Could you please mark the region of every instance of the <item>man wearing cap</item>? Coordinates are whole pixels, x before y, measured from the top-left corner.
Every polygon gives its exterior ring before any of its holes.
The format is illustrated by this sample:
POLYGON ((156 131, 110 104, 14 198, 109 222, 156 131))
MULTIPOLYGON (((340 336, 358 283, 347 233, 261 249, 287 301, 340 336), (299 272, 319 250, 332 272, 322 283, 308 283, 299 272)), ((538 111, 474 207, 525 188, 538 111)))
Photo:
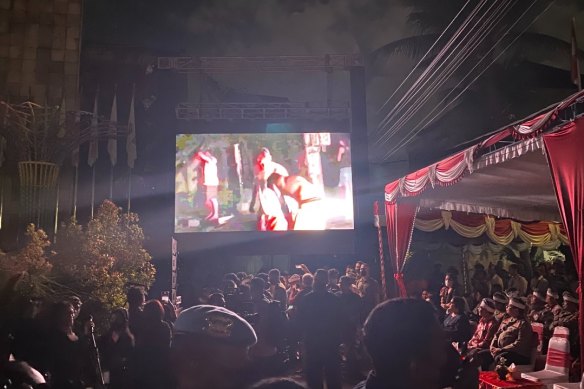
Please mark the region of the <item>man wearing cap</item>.
POLYGON ((496 292, 493 296, 493 300, 495 304, 495 318, 499 324, 508 316, 506 312, 506 307, 508 303, 509 299, 504 293, 500 292, 496 292))
POLYGON ((528 319, 529 319, 531 323, 541 323, 545 325, 549 325, 553 321, 554 317, 550 310, 546 309, 546 299, 542 292, 537 291, 533 291, 531 298, 531 309, 528 315, 528 319))
POLYGON ((546 308, 551 311, 554 317, 554 318, 558 315, 559 315, 562 310, 562 308, 559 304, 559 297, 558 293, 554 291, 550 288, 547 289, 546 298, 546 308))
POLYGON ((180 314, 175 323, 174 336, 171 352, 171 357, 177 389, 215 388, 220 389, 240 388, 245 385, 244 374, 248 361, 249 348, 256 343, 257 339, 255 332, 249 323, 235 313, 224 308, 206 305, 201 305, 187 309, 180 314))
POLYGON ((495 303, 492 299, 485 298, 480 303, 478 311, 480 318, 476 329, 471 339, 468 343, 468 355, 478 356, 481 360, 483 370, 487 370, 491 361, 491 359, 488 354, 490 353, 490 346, 495 335, 498 329, 499 325, 495 317, 495 303), (488 358, 483 358, 478 355, 484 355, 488 358))
POLYGON ((579 337, 578 318, 579 312, 578 299, 572 293, 565 291, 562 296, 564 301, 562 310, 554 319, 549 328, 552 333, 555 327, 562 326, 568 328, 570 332, 569 336, 571 353, 575 358, 579 357, 579 337))
POLYGON ((505 358, 508 364, 513 364, 521 365, 530 364, 532 343, 532 331, 531 326, 525 317, 526 303, 524 299, 517 297, 512 297, 509 302, 506 311, 509 316, 502 321, 490 347, 491 354, 494 360, 505 358))

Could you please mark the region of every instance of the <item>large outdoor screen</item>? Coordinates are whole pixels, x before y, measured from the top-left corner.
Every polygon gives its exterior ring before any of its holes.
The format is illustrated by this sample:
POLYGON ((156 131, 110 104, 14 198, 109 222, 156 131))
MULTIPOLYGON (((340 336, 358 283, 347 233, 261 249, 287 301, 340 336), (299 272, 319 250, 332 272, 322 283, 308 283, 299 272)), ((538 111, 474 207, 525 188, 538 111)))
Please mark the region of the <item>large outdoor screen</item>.
POLYGON ((180 134, 176 136, 175 215, 175 232, 266 231, 310 230, 342 230, 353 229, 353 204, 350 135, 346 134, 318 132, 314 133, 222 134, 180 134))

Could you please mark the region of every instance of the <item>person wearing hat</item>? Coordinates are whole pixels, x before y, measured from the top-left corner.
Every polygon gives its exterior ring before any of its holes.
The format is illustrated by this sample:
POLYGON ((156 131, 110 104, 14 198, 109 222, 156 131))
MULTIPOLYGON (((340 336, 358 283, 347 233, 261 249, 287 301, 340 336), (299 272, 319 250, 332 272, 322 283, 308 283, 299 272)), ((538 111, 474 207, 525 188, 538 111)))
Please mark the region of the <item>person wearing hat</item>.
POLYGON ((562 311, 555 318, 549 327, 550 333, 558 326, 567 327, 570 332, 569 336, 570 344, 570 352, 575 358, 579 358, 579 352, 580 348, 579 343, 579 330, 578 326, 579 306, 578 298, 571 293, 566 291, 562 295, 564 302, 562 311))
POLYGON ((495 319, 500 323, 507 317, 506 308, 509 301, 508 297, 502 292, 496 292, 493 296, 493 300, 495 304, 495 319))
POLYGON ((482 370, 487 370, 491 361, 490 354, 490 346, 495 335, 498 329, 499 325, 495 317, 495 303, 491 298, 486 298, 481 301, 478 308, 478 312, 480 319, 473 335, 468 343, 468 356, 475 356, 481 359, 482 370))
POLYGON ((490 347, 491 356, 496 361, 501 358, 505 358, 508 365, 513 363, 517 365, 522 365, 529 364, 531 359, 532 339, 532 331, 531 326, 525 317, 527 305, 524 299, 518 297, 514 297, 509 300, 506 311, 509 316, 502 321, 499 328, 494 337, 490 347))
POLYGON ((534 291, 531 296, 531 310, 529 311, 528 318, 531 323, 541 323, 545 325, 549 325, 553 320, 553 315, 550 310, 546 309, 546 298, 542 293, 538 291, 534 291))
POLYGON ((235 313, 224 308, 206 305, 199 305, 185 310, 180 314, 175 323, 173 343, 171 349, 171 358, 176 389, 186 389, 211 388, 222 389, 239 388, 245 386, 245 374, 249 359, 249 350, 257 341, 257 337, 253 328, 247 321, 235 313))
POLYGON ((558 315, 559 315, 562 310, 562 308, 559 304, 559 297, 558 293, 554 291, 550 288, 547 289, 546 298, 546 308, 551 311, 554 317, 554 318, 558 315))

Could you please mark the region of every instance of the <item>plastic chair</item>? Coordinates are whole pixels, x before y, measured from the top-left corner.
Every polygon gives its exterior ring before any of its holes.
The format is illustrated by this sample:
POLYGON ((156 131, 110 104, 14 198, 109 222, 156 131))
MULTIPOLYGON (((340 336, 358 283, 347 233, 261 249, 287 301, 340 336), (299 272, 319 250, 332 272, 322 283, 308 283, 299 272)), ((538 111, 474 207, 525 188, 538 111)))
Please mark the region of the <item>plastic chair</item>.
POLYGON ((563 383, 555 384, 553 385, 553 389, 580 389, 584 388, 584 375, 583 373, 581 382, 571 383, 563 383))
POLYGON ((554 328, 554 332, 552 337, 556 337, 560 338, 569 339, 570 330, 566 327, 559 326, 554 328))
POLYGON ((542 383, 551 388, 553 384, 564 382, 568 381, 570 361, 569 344, 568 339, 553 336, 550 340, 546 360, 545 369, 537 372, 522 373, 521 377, 528 380, 542 383))

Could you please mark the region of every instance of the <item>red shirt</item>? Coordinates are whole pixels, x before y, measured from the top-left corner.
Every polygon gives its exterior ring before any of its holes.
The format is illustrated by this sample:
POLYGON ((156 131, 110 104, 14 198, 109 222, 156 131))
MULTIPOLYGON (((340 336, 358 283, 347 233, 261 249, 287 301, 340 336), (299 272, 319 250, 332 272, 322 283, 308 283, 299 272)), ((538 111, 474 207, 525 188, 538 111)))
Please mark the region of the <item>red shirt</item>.
POLYGON ((473 335, 471 339, 468 343, 468 348, 489 349, 490 345, 495 334, 498 329, 499 324, 493 316, 492 318, 488 320, 484 318, 481 318, 473 335))

